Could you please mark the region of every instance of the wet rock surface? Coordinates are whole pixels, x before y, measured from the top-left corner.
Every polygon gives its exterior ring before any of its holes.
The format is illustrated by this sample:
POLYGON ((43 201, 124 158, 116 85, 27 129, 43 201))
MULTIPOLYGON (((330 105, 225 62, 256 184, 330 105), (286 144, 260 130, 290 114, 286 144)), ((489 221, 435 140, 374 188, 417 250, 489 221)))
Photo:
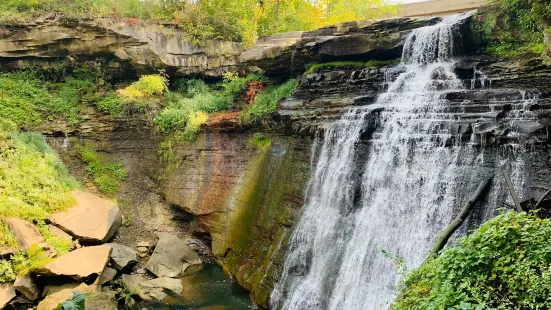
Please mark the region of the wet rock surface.
POLYGON ((159 240, 152 255, 147 263, 146 268, 147 269, 158 277, 168 277, 177 278, 183 275, 188 268, 202 264, 201 260, 197 254, 187 245, 186 241, 181 239, 174 235, 164 233, 160 235, 159 240))
POLYGON ((436 23, 441 19, 438 18, 398 18, 392 19, 351 22, 334 25, 307 32, 291 32, 258 38, 256 45, 243 51, 239 59, 244 64, 260 67, 270 75, 286 75, 294 73, 303 74, 306 64, 316 62, 326 62, 347 59, 394 59, 401 56, 401 50, 407 34, 413 29, 436 23))
POLYGON ((134 266, 138 263, 136 259, 136 255, 133 249, 127 246, 121 244, 115 243, 108 243, 104 245, 111 247, 112 251, 110 257, 111 266, 115 269, 119 271, 126 272, 131 271, 134 266))

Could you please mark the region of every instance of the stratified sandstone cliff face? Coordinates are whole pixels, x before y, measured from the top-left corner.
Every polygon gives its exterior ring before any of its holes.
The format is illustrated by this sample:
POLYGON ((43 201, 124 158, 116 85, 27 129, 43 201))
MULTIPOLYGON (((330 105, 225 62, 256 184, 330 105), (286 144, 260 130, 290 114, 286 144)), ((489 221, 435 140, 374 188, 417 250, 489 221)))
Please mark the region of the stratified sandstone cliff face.
POLYGON ((77 61, 105 57, 112 61, 112 66, 126 65, 138 71, 149 72, 159 69, 165 69, 171 74, 198 74, 210 76, 220 76, 225 72, 237 70, 238 56, 242 50, 238 43, 218 40, 207 40, 202 47, 193 44, 185 38, 185 34, 171 26, 164 26, 157 24, 124 19, 118 20, 106 18, 87 20, 72 20, 52 15, 39 17, 33 22, 15 25, 0 25, 0 64, 4 67, 13 67, 17 68, 32 64, 55 66, 61 60, 77 61))
POLYGON ((404 41, 407 35, 411 30, 439 22, 441 18, 395 18, 397 19, 373 20, 343 23, 306 32, 292 32, 263 37, 259 38, 255 46, 247 49, 241 54, 239 59, 242 64, 260 67, 270 75, 282 75, 303 74, 306 64, 316 62, 323 62, 345 60, 394 59, 400 57, 404 41))
POLYGON ((167 201, 183 208, 188 212, 194 214, 199 225, 198 231, 209 233, 212 239, 212 251, 219 262, 237 279, 240 284, 250 291, 254 301, 267 308, 268 298, 281 266, 285 245, 285 237, 293 222, 294 217, 303 204, 304 191, 309 172, 310 140, 273 136, 271 141, 256 142, 252 133, 207 133, 200 136, 193 144, 181 146, 174 150, 175 154, 181 161, 177 166, 165 175, 162 187, 167 201))

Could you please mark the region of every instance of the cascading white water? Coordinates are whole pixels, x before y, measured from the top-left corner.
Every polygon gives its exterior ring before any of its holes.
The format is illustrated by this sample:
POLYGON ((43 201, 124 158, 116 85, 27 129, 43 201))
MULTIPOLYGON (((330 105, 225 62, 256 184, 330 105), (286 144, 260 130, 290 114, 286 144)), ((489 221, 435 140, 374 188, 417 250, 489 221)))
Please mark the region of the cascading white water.
POLYGON ((401 63, 395 70, 400 73, 373 105, 350 110, 342 118, 327 129, 306 194, 307 200, 292 236, 286 257, 282 277, 274 289, 271 298, 273 308, 289 310, 326 309, 386 309, 394 294, 398 277, 396 268, 391 259, 382 254, 382 250, 405 259, 408 269, 419 265, 428 253, 434 241, 443 228, 451 221, 460 205, 461 193, 474 191, 481 177, 475 167, 483 160, 481 153, 474 148, 458 141, 451 143, 453 136, 443 124, 456 121, 454 116, 446 110, 445 94, 465 89, 454 73, 454 19, 436 25, 413 30, 405 44, 401 63), (368 152, 358 152, 360 139, 368 121, 367 116, 382 107, 377 128, 369 142, 368 152))

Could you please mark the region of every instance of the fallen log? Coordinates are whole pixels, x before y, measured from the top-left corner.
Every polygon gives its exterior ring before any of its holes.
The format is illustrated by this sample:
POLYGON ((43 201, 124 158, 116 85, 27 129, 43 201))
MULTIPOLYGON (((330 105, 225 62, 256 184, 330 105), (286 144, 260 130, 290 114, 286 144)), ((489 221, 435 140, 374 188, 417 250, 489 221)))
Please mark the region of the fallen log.
POLYGON ((492 177, 483 180, 479 185, 476 191, 463 206, 459 213, 456 217, 442 232, 439 236, 434 245, 430 253, 429 258, 433 256, 438 254, 445 246, 452 235, 461 225, 465 220, 475 205, 483 196, 487 191, 491 181, 492 177))
POLYGON ((541 203, 544 199, 546 197, 551 193, 551 188, 549 188, 541 197, 537 202, 533 208, 533 209, 537 209, 537 208, 541 203))
POLYGON ((517 212, 523 212, 518 197, 515 192, 513 184, 509 175, 504 169, 500 169, 503 176, 504 176, 508 190, 512 198, 516 208, 517 212))

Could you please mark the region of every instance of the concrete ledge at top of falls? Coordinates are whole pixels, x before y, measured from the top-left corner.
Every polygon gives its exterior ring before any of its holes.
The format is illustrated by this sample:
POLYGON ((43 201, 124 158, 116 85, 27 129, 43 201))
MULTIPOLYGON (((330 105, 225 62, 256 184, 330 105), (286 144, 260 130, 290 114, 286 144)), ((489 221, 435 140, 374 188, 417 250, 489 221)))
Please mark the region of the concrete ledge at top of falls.
POLYGON ((242 64, 258 67, 266 71, 267 75, 284 75, 294 73, 303 73, 306 64, 314 62, 323 62, 341 60, 358 60, 374 58, 383 59, 394 59, 400 57, 403 44, 408 33, 414 29, 437 23, 442 19, 436 17, 431 18, 398 18, 378 20, 372 20, 342 23, 306 32, 291 32, 262 37, 258 39, 256 45, 243 51, 239 59, 242 64))
POLYGON ((202 48, 186 40, 185 33, 171 26, 164 26, 157 23, 140 21, 133 19, 100 18, 94 19, 68 19, 55 14, 45 14, 36 17, 34 21, 17 24, 0 25, 0 63, 3 63, 5 68, 19 68, 29 64, 53 65, 61 59, 86 60, 104 57, 128 64, 136 70, 142 72, 153 72, 158 69, 165 69, 172 74, 203 74, 209 76, 219 76, 228 71, 236 71, 238 66, 238 57, 242 49, 238 43, 218 40, 207 40, 202 48))

